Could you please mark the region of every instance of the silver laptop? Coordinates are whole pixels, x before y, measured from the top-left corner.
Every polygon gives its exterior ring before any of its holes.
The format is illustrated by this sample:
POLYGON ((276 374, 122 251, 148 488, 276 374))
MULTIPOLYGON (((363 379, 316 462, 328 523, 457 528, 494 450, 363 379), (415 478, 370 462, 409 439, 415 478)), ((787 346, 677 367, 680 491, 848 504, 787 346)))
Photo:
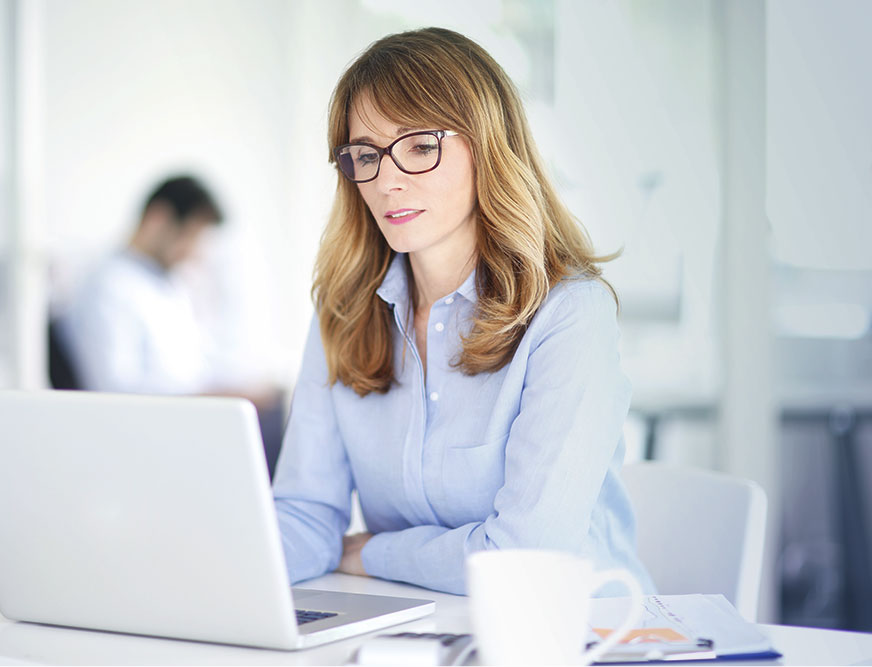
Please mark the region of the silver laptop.
POLYGON ((416 619, 435 611, 433 601, 293 588, 289 584, 254 405, 242 399, 193 397, 156 397, 56 391, 32 392, 0 391, 0 613, 10 619, 110 631, 281 649, 305 648, 416 619))

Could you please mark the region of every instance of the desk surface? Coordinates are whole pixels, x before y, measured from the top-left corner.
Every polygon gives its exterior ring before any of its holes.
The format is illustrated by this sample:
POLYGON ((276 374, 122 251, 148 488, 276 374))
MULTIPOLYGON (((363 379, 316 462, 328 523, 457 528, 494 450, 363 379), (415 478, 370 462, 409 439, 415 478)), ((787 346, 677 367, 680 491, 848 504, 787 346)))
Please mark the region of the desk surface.
MULTIPOLYGON (((340 665, 345 663, 351 654, 370 634, 303 651, 289 652, 252 649, 79 630, 10 622, 0 617, 0 664, 104 664, 127 665, 146 664, 235 665, 239 664, 256 665, 278 664, 293 665, 340 665)), ((845 632, 761 624, 761 629, 771 637, 773 645, 784 654, 784 659, 768 662, 774 665, 872 665, 872 634, 845 632)), ((418 597, 435 600, 437 604, 436 614, 399 626, 387 631, 452 632, 468 632, 467 599, 385 581, 338 574, 331 574, 305 583, 305 587, 339 591, 418 597)))

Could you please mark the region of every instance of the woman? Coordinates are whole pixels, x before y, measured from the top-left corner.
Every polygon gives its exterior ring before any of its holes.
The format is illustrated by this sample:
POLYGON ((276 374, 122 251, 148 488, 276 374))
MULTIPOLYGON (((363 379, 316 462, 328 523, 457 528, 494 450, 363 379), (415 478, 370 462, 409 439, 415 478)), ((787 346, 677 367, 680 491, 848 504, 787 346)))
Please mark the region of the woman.
POLYGON ((389 36, 371 45, 344 74, 334 91, 329 114, 330 159, 339 167, 337 194, 317 259, 313 292, 317 313, 310 329, 274 488, 290 576, 294 582, 334 570, 407 582, 451 593, 464 593, 464 557, 475 550, 515 547, 564 549, 593 559, 598 567, 628 566, 649 590, 651 585, 634 552, 632 511, 617 475, 623 458, 622 426, 628 407, 631 388, 619 369, 616 297, 602 277, 585 232, 560 202, 537 154, 517 91, 499 65, 473 41, 448 30, 431 28, 389 36), (368 532, 347 537, 352 489, 357 489, 368 532))

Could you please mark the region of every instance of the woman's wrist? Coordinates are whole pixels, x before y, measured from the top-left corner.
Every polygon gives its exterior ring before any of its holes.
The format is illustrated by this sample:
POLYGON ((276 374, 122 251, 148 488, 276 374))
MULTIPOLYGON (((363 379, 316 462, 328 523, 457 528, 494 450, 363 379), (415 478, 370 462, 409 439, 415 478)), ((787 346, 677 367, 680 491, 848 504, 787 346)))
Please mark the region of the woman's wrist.
POLYGON ((366 532, 343 536, 343 551, 339 566, 336 571, 360 576, 369 576, 363 566, 362 557, 361 553, 363 548, 372 537, 371 533, 366 532))

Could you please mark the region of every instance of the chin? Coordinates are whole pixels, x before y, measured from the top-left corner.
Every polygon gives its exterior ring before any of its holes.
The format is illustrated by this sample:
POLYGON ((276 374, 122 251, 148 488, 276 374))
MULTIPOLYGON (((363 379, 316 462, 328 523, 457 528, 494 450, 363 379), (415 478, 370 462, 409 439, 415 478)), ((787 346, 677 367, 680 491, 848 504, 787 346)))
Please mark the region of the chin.
POLYGON ((410 253, 422 249, 424 244, 409 237, 415 235, 409 235, 405 233, 396 233, 401 230, 387 230, 387 234, 383 229, 383 236, 392 250, 398 253, 410 253))

